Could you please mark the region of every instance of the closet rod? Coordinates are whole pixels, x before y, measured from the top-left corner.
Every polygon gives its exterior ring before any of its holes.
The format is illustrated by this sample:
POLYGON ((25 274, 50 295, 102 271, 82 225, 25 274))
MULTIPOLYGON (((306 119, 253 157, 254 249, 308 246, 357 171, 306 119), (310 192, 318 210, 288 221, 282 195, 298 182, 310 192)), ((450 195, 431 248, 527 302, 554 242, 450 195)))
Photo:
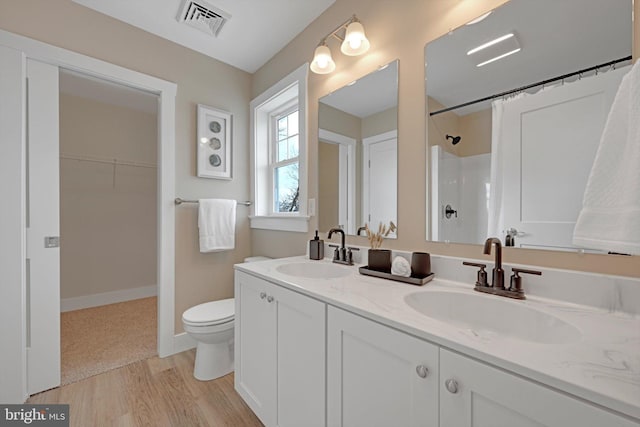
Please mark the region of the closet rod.
POLYGON ((71 155, 65 154, 61 154, 59 157, 63 159, 82 161, 112 165, 151 168, 155 169, 158 165, 147 163, 131 161, 126 161, 114 159, 104 159, 71 155))
POLYGON ((467 102, 454 106, 446 108, 430 113, 430 117, 436 115, 458 109, 464 107, 483 102, 499 98, 516 93, 524 91, 528 89, 566 79, 574 76, 579 75, 605 67, 614 65, 623 62, 631 60, 633 56, 628 56, 623 58, 622 58, 587 68, 570 73, 545 80, 507 91, 467 102))
MULTIPOLYGON (((197 200, 188 200, 180 198, 176 198, 174 201, 175 205, 180 205, 184 203, 199 203, 199 201, 197 200)), ((243 201, 245 202, 240 201, 236 201, 237 205, 251 206, 253 202, 249 201, 243 201)))

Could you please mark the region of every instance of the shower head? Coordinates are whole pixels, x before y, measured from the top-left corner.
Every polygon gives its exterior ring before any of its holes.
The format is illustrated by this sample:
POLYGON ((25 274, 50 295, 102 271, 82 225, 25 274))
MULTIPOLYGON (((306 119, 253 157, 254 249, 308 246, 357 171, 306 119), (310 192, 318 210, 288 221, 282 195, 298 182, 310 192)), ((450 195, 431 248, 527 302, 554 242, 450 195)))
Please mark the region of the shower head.
POLYGON ((446 139, 451 139, 452 141, 452 145, 455 145, 459 143, 461 139, 461 136, 455 136, 455 137, 450 135, 446 135, 446 139))

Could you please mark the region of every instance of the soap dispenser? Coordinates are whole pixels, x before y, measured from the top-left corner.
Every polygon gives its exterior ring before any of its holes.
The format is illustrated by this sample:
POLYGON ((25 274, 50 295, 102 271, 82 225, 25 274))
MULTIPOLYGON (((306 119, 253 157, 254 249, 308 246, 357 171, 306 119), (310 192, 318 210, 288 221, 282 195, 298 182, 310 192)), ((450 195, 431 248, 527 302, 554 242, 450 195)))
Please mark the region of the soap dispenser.
POLYGON ((312 260, 322 260, 324 257, 324 241, 319 238, 318 234, 318 230, 316 230, 314 239, 309 241, 309 258, 312 260))

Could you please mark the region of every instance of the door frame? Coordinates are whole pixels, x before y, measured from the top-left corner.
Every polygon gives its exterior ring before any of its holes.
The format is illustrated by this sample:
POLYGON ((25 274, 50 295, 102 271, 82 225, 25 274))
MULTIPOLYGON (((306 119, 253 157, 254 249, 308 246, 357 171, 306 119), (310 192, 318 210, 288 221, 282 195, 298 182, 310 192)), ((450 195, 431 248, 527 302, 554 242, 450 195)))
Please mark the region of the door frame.
POLYGON ((319 129, 319 141, 325 142, 334 145, 338 145, 339 149, 339 217, 339 224, 345 224, 347 234, 356 234, 356 229, 355 225, 356 217, 355 207, 356 189, 355 179, 356 171, 355 153, 356 151, 356 139, 349 137, 323 129, 319 129), (345 157, 348 160, 344 161, 345 157))
MULTIPOLYGON (((23 63, 29 58, 74 71, 92 77, 121 84, 156 94, 159 98, 158 109, 158 236, 157 259, 158 313, 158 352, 160 357, 167 357, 175 352, 175 251, 175 100, 177 89, 176 84, 113 64, 5 31, 0 29, 0 45, 18 51, 22 56, 23 63)), ((21 403, 27 398, 25 345, 28 321, 26 310, 26 273, 24 261, 7 266, 5 277, 19 279, 20 292, 13 290, 6 294, 11 298, 4 300, 1 308, 9 308, 1 318, 22 332, 17 334, 0 329, 0 340, 13 351, 22 353, 21 366, 4 367, 20 372, 20 379, 13 376, 2 385, 13 392, 0 390, 0 395, 15 403, 21 403)), ((25 129, 27 116, 22 111, 20 124, 15 124, 13 134, 0 137, 0 142, 8 146, 7 152, 19 154, 6 161, 14 161, 19 156, 22 162, 9 170, 16 185, 5 189, 0 187, 0 199, 19 203, 22 214, 26 212, 25 158, 26 140, 25 129)), ((21 261, 26 259, 25 224, 24 215, 10 215, 2 230, 20 230, 19 234, 14 232, 8 235, 0 248, 10 253, 15 259, 19 252, 21 261)), ((22 89, 22 100, 15 105, 24 110, 26 91, 22 89)), ((26 77, 23 66, 21 85, 26 77)))

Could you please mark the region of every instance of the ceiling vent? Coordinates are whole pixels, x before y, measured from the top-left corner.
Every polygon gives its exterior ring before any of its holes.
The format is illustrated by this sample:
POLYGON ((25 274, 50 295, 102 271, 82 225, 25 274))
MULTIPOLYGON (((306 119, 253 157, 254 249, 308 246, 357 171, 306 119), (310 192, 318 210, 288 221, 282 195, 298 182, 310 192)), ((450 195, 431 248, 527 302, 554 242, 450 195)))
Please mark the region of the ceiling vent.
POLYGON ((183 0, 182 6, 178 13, 177 20, 206 33, 213 36, 217 36, 223 26, 231 17, 231 15, 201 0, 194 1, 192 0, 183 0))

